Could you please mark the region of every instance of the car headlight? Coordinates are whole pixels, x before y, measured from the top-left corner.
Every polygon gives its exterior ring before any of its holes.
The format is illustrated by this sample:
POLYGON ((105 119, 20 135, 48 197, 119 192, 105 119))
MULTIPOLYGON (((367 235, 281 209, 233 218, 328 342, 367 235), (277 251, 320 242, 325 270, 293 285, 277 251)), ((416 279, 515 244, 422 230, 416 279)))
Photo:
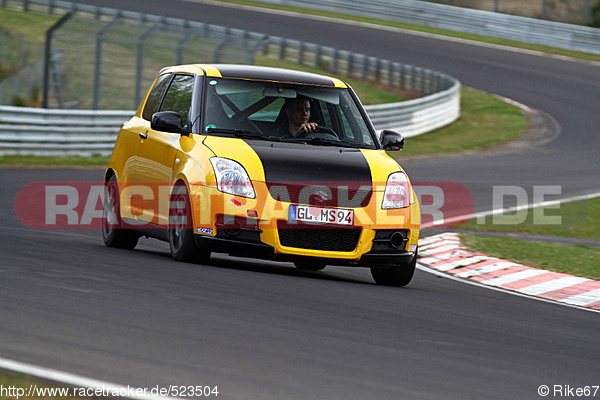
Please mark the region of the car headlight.
POLYGON ((214 170, 217 183, 217 187, 219 191, 230 194, 250 198, 255 198, 256 195, 249 177, 242 165, 235 161, 229 159, 217 157, 210 158, 214 170))
POLYGON ((395 172, 390 175, 387 181, 382 205, 382 209, 396 209, 409 207, 411 203, 411 197, 412 191, 407 176, 402 172, 395 172))

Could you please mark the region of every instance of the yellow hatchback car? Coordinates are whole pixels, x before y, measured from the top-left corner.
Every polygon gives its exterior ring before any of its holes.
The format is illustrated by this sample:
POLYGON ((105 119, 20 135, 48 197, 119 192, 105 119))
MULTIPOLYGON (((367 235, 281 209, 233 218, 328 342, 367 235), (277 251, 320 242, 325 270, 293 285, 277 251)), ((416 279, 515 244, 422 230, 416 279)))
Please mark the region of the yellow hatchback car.
POLYGON ((420 224, 419 204, 407 175, 386 150, 400 150, 404 142, 401 134, 385 130, 379 137, 355 93, 347 84, 335 78, 289 70, 251 66, 198 64, 169 67, 161 71, 134 116, 121 127, 105 176, 106 190, 102 235, 106 246, 133 249, 142 235, 168 241, 173 259, 180 261, 206 262, 212 252, 293 262, 298 269, 317 271, 329 265, 368 267, 376 283, 404 287, 414 275, 420 224))

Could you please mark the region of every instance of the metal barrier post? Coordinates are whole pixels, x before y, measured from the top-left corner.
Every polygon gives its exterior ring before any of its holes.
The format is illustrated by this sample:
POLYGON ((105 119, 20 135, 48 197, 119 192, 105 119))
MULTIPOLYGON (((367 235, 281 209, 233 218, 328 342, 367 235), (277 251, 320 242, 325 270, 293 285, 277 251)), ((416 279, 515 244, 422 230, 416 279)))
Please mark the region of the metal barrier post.
POLYGON ((347 73, 348 77, 352 77, 353 69, 354 57, 354 53, 350 52, 348 53, 347 62, 348 64, 347 69, 347 73))
POLYGON ((541 12, 540 19, 545 20, 546 20, 546 0, 542 0, 541 7, 541 12))
POLYGON ((197 32, 195 31, 191 31, 191 33, 187 33, 190 31, 189 25, 189 21, 185 21, 184 26, 184 28, 183 39, 179 41, 178 45, 177 60, 177 64, 183 64, 183 55, 185 47, 186 44, 195 37, 197 36, 197 32))
POLYGON ((398 71, 399 71, 399 82, 398 87, 402 89, 406 89, 405 85, 406 79, 406 67, 404 64, 400 64, 398 71))
POLYGON ((221 57, 224 50, 226 46, 230 43, 231 39, 230 29, 228 26, 225 30, 225 37, 222 43, 219 44, 215 50, 214 62, 217 63, 221 62, 221 57))
POLYGON ((286 39, 281 39, 279 53, 279 58, 280 60, 284 60, 285 59, 286 51, 286 47, 287 43, 286 39))
POLYGON ((316 67, 320 67, 320 60, 322 52, 322 48, 321 45, 317 45, 315 52, 315 56, 314 65, 316 67))
POLYGON ((338 61, 338 49, 334 49, 332 58, 331 71, 332 74, 336 74, 337 73, 338 61))
POLYGON ((141 102, 141 88, 143 69, 143 58, 145 41, 157 30, 163 25, 159 23, 153 26, 144 33, 140 37, 138 41, 138 56, 136 74, 135 99, 134 108, 141 102))
POLYGON ((105 38, 109 31, 113 29, 120 21, 121 17, 119 15, 109 23, 97 34, 96 41, 96 53, 95 68, 94 79, 93 100, 93 104, 92 109, 97 110, 99 105, 100 89, 101 72, 102 52, 102 45, 105 38))
POLYGON ((591 7, 590 0, 586 0, 585 4, 584 17, 584 21, 585 25, 590 25, 590 15, 591 7))
POLYGON ((302 65, 303 65, 303 61, 304 57, 305 46, 304 42, 300 42, 298 53, 297 64, 302 65))
POLYGON ((247 64, 250 65, 254 65, 255 61, 255 55, 260 51, 267 48, 270 40, 268 36, 264 34, 263 38, 258 41, 256 45, 249 50, 247 54, 247 64))
POLYGON ((62 26, 72 17, 73 13, 72 11, 69 11, 58 20, 54 25, 50 27, 46 33, 46 38, 44 54, 44 74, 43 83, 42 108, 48 108, 49 93, 49 89, 51 54, 51 44, 54 32, 62 26))

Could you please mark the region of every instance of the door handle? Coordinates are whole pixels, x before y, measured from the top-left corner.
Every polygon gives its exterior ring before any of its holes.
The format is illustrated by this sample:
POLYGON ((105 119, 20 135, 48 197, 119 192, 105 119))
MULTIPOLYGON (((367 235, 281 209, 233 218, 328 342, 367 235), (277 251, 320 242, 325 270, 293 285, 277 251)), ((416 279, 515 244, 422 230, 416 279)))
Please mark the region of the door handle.
POLYGON ((143 132, 141 133, 139 133, 139 135, 142 139, 146 139, 148 138, 148 134, 143 132))

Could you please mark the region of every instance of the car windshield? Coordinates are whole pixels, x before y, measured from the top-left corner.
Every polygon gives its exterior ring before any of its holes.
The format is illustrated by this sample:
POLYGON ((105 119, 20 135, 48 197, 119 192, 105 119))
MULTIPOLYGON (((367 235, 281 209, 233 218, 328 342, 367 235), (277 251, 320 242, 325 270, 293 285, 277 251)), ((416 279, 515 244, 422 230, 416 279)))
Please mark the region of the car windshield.
POLYGON ((203 133, 211 135, 225 135, 230 134, 251 139, 298 142, 314 145, 367 148, 374 149, 376 145, 366 123, 352 97, 348 89, 252 80, 217 78, 209 78, 207 86, 204 119, 203 133), (295 129, 304 123, 316 127, 310 132, 295 129))

